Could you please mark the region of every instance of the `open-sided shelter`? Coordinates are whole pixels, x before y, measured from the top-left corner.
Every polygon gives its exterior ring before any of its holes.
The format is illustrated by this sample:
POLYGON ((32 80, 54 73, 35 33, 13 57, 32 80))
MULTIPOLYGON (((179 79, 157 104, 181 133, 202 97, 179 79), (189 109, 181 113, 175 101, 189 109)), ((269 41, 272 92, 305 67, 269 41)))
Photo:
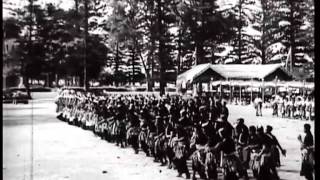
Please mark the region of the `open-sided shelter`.
POLYGON ((254 65, 250 64, 240 64, 242 65, 237 64, 225 65, 220 64, 218 65, 214 65, 209 63, 207 64, 202 64, 195 66, 191 69, 177 76, 177 84, 183 84, 183 83, 187 84, 203 82, 208 82, 211 80, 215 81, 216 80, 246 80, 271 81, 275 79, 279 80, 284 81, 292 80, 292 76, 283 69, 281 64, 254 65))
POLYGON ((193 85, 200 85, 200 88, 202 83, 207 83, 211 82, 213 84, 217 84, 213 82, 217 82, 222 81, 245 82, 252 84, 253 81, 257 82, 284 81, 288 81, 293 79, 293 76, 283 69, 281 64, 254 65, 252 64, 227 64, 229 65, 222 64, 214 65, 210 63, 202 64, 195 66, 191 69, 177 76, 177 85, 178 89, 185 89, 193 85))

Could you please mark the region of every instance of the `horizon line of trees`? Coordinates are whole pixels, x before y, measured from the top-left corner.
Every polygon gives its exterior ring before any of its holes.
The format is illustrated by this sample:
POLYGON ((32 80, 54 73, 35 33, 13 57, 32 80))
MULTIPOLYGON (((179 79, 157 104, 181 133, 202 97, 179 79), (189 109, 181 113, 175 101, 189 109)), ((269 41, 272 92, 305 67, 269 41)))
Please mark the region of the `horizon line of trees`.
POLYGON ((314 2, 310 0, 305 1, 299 0, 252 0, 222 1, 226 4, 217 4, 217 1, 207 0, 157 0, 153 1, 143 0, 111 0, 107 2, 102 0, 74 0, 74 8, 65 11, 53 4, 39 5, 36 0, 28 0, 29 4, 21 9, 13 9, 18 17, 4 20, 4 39, 17 38, 17 47, 4 58, 5 62, 12 62, 20 67, 12 69, 9 73, 21 74, 24 78, 25 87, 29 87, 28 80, 41 77, 45 74, 49 76, 49 82, 57 81, 61 78, 70 76, 79 77, 81 86, 88 87, 88 80, 98 80, 104 84, 118 84, 141 82, 146 82, 150 91, 156 81, 160 83, 160 93, 164 94, 166 83, 175 81, 177 75, 189 69, 194 65, 205 63, 232 63, 236 64, 261 63, 277 63, 285 61, 287 52, 291 49, 291 66, 298 66, 305 62, 306 55, 314 60, 314 2))

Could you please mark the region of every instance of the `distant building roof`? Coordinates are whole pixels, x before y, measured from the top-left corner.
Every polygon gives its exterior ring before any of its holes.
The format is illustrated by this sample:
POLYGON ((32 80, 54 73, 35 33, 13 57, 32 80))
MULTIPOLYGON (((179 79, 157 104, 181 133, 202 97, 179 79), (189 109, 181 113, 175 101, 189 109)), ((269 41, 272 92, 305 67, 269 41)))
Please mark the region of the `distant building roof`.
POLYGON ((178 83, 180 82, 191 83, 195 81, 200 78, 200 76, 209 75, 205 72, 212 71, 216 73, 211 73, 213 79, 224 79, 245 80, 249 80, 253 79, 258 80, 263 80, 270 81, 276 78, 276 77, 281 80, 292 80, 291 76, 283 69, 281 64, 253 65, 255 64, 233 64, 223 65, 225 64, 214 65, 209 63, 207 64, 202 64, 195 66, 191 69, 179 75, 177 79, 178 83), (219 78, 218 76, 214 74, 218 74, 219 78))

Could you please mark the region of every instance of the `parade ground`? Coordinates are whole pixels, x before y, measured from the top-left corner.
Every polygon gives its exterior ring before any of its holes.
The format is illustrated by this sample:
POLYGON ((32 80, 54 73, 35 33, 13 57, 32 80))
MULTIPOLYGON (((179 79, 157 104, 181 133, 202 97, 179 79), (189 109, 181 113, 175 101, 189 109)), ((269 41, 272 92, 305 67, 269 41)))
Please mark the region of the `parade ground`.
MULTIPOLYGON (((31 179, 58 180, 86 180, 90 179, 99 180, 126 180, 130 179, 141 180, 147 180, 184 179, 176 177, 177 172, 173 170, 169 170, 166 166, 162 166, 158 163, 154 163, 152 158, 146 157, 144 153, 140 151, 138 155, 134 154, 133 150, 129 147, 122 149, 99 138, 89 131, 84 130, 75 126, 69 125, 56 119, 54 100, 40 97, 33 100, 28 104, 3 104, 3 179, 8 180, 27 180, 31 179)), ((281 156, 282 167, 278 168, 279 175, 282 180, 302 180, 305 178, 299 176, 300 164, 300 145, 297 139, 298 135, 303 133, 303 124, 307 122, 311 124, 311 131, 314 132, 314 122, 290 119, 272 117, 271 109, 263 109, 263 117, 256 117, 253 106, 244 106, 228 105, 230 115, 229 120, 232 124, 238 118, 243 117, 247 126, 254 125, 269 125, 273 126, 273 133, 278 139, 283 148, 287 150, 287 157, 281 156)))

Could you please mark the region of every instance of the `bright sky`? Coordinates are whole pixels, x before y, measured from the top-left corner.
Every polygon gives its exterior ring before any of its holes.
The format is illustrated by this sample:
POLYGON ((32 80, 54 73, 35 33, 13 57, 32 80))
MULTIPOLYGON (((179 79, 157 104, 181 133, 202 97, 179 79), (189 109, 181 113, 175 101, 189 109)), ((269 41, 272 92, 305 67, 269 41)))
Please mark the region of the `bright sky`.
MULTIPOLYGON (((9 17, 10 17, 14 16, 9 13, 13 11, 8 10, 10 9, 21 8, 24 6, 29 4, 28 0, 4 0, 2 1, 3 5, 3 18, 5 19, 9 17)), ((37 1, 36 3, 44 6, 45 4, 50 3, 54 4, 66 10, 74 7, 74 0, 35 0, 37 1)))

